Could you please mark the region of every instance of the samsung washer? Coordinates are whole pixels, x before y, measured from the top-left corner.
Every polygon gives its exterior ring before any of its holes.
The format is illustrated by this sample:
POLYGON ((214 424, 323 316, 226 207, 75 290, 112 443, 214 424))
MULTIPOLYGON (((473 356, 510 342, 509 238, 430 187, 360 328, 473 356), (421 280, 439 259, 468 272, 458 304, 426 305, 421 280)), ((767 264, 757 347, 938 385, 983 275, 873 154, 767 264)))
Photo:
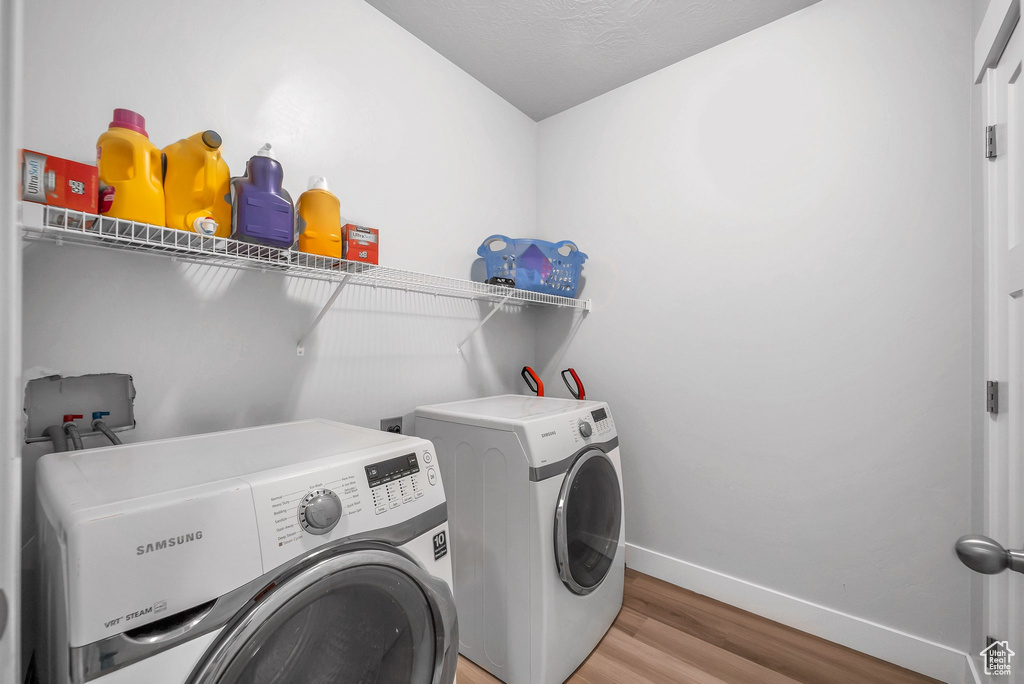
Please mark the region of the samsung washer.
POLYGON ((416 434, 433 442, 448 492, 453 551, 454 588, 461 626, 460 652, 499 678, 513 684, 564 682, 591 652, 613 622, 622 605, 625 555, 622 486, 618 435, 607 403, 507 395, 418 408, 416 416, 416 434))
POLYGON ((451 684, 456 671, 458 630, 453 599, 445 496, 429 441, 317 420, 45 456, 39 461, 38 481, 43 559, 43 632, 39 655, 43 683, 195 683, 343 681, 451 684))

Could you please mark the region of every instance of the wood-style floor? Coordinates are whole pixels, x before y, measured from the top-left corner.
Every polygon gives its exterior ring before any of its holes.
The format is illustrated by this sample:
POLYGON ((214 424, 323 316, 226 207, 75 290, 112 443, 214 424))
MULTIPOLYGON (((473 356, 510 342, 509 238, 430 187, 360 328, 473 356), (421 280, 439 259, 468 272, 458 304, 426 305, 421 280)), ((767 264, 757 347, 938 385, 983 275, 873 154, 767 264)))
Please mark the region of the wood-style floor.
MULTIPOLYGON (((803 683, 826 684, 917 684, 938 681, 640 573, 627 569, 623 608, 606 636, 568 681, 574 684, 602 684, 683 682, 697 684, 786 684, 803 683)), ((493 684, 499 680, 461 656, 457 674, 459 684, 493 684)))

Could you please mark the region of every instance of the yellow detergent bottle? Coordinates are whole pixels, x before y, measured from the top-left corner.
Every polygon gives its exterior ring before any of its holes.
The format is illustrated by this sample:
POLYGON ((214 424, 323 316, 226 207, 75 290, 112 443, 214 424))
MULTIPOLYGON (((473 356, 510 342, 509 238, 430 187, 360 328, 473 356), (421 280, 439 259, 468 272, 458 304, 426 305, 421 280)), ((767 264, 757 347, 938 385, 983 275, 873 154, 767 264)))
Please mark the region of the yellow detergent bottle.
POLYGON ((309 180, 308 189, 298 198, 297 207, 299 218, 299 250, 308 253, 341 259, 342 254, 340 200, 328 190, 327 178, 313 175, 309 180))
POLYGON ((114 217, 161 226, 165 225, 165 208, 160 151, 149 139, 145 129, 145 119, 140 115, 128 109, 115 109, 109 129, 100 136, 97 145, 97 161, 100 189, 99 213, 114 217))
POLYGON ((164 167, 163 183, 165 200, 167 227, 221 237, 228 237, 231 231, 230 176, 228 165, 221 156, 221 138, 214 130, 206 130, 167 146, 162 152, 164 167))

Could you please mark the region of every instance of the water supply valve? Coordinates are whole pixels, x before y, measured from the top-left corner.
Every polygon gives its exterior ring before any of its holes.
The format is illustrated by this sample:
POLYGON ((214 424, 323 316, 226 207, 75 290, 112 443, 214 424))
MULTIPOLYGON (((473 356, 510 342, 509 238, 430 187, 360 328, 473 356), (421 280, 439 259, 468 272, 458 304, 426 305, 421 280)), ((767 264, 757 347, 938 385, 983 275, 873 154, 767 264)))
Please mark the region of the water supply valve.
POLYGON ((100 420, 104 417, 110 415, 110 411, 94 411, 92 414, 92 421, 100 420))
POLYGON ((84 416, 80 414, 65 414, 63 417, 63 422, 66 426, 69 423, 73 423, 75 420, 84 418, 84 416))

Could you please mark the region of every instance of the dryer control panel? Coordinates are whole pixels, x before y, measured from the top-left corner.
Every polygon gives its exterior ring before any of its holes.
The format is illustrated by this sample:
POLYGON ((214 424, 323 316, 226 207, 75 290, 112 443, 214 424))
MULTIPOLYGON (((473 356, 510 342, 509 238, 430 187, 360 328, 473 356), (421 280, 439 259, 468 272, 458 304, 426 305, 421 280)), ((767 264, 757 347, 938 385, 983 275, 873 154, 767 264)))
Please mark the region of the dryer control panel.
POLYGON ((569 418, 570 431, 576 443, 602 442, 615 429, 611 416, 605 408, 601 407, 569 418))

